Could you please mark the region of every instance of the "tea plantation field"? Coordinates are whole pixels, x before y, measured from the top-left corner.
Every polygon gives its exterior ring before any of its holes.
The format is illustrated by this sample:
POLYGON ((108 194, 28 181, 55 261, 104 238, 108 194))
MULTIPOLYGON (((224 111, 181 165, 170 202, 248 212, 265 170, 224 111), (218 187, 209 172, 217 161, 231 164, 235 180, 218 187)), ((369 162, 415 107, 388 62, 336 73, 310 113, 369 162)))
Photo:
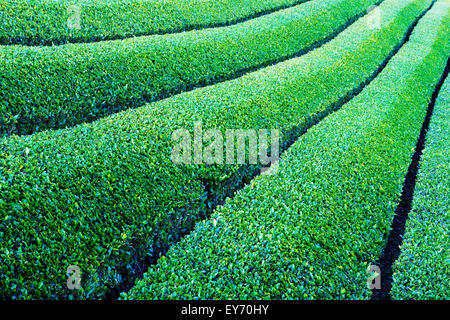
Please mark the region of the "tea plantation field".
POLYGON ((127 300, 170 299, 321 300, 416 299, 445 300, 450 299, 450 244, 449 240, 450 186, 449 116, 450 96, 450 1, 446 0, 141 0, 0 0, 0 300, 68 299, 118 299, 127 300))

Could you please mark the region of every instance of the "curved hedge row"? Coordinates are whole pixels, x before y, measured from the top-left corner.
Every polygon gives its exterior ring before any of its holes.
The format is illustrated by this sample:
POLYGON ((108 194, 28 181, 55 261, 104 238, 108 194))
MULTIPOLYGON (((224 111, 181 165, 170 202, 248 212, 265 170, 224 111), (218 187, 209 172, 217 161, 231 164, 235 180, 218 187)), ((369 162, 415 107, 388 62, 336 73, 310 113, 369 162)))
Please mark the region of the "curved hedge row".
POLYGON ((254 172, 255 168, 241 165, 176 165, 171 162, 171 151, 175 144, 170 140, 175 129, 186 128, 192 133, 193 121, 202 120, 204 129, 217 128, 223 133, 228 129, 281 129, 282 144, 317 120, 319 115, 331 111, 358 90, 378 72, 379 68, 400 46, 412 25, 432 1, 412 0, 388 0, 380 7, 386 14, 380 29, 369 28, 367 15, 327 44, 303 56, 247 75, 242 78, 189 92, 70 129, 46 132, 24 137, 13 136, 0 142, 0 169, 0 233, 2 237, 0 275, 1 296, 20 299, 62 297, 102 297, 108 289, 133 278, 145 256, 154 258, 207 214, 208 187, 218 203, 254 172), (83 273, 82 290, 70 293, 65 287, 68 265, 79 265, 83 273))
POLYGON ((266 65, 309 50, 322 43, 332 35, 336 35, 359 15, 363 15, 368 6, 377 2, 373 0, 356 1, 332 0, 317 0, 234 26, 173 35, 145 37, 112 42, 45 48, 4 47, 0 51, 0 134, 26 134, 51 128, 62 128, 93 120, 118 111, 143 104, 196 86, 236 77, 243 71, 266 65))
POLYGON ((417 183, 414 196, 413 205, 406 226, 406 230, 400 256, 394 265, 393 284, 391 295, 394 299, 450 299, 450 289, 448 285, 450 281, 449 264, 450 249, 449 234, 448 235, 450 216, 450 152, 449 148, 450 142, 450 121, 449 117, 450 105, 450 79, 448 77, 441 90, 435 106, 427 136, 426 146, 421 160, 417 183))
POLYGON ((369 297, 366 269, 382 250, 421 127, 434 86, 444 70, 450 47, 447 31, 450 26, 449 17, 442 5, 436 5, 419 24, 409 41, 389 63, 382 73, 357 97, 303 135, 282 157, 278 172, 274 175, 258 177, 214 213, 211 219, 199 223, 193 232, 171 248, 168 254, 152 267, 129 293, 121 296, 125 299, 360 299, 369 297))
POLYGON ((148 0, 138 1, 116 0, 62 0, 58 1, 50 0, 0 0, 0 44, 50 45, 71 42, 88 42, 129 37, 143 35, 178 32, 214 26, 231 24, 301 3, 307 0, 163 0, 148 0))

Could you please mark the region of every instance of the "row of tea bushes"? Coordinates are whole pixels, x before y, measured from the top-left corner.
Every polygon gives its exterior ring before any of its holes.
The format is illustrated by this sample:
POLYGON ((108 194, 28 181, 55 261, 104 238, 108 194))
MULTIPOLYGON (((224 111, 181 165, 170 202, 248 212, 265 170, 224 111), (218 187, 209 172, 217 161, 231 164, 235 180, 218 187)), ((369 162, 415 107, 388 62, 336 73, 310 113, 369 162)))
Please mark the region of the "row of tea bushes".
POLYGON ((450 203, 450 120, 449 116, 450 106, 450 78, 448 78, 442 87, 434 109, 430 124, 430 128, 427 134, 425 150, 421 158, 419 173, 413 201, 413 207, 406 225, 406 230, 400 256, 394 266, 393 285, 391 296, 395 299, 413 299, 417 300, 432 299, 439 299, 444 300, 450 298, 450 277, 449 268, 450 244, 449 239, 450 203))
POLYGON ((179 32, 196 29, 231 24, 301 3, 306 0, 165 0, 145 0, 139 1, 111 0, 0 0, 0 44, 48 45, 72 42, 89 42, 143 35, 179 32))
POLYGON ((392 220, 402 186, 427 110, 428 102, 445 67, 450 49, 448 30, 450 26, 449 3, 439 2, 419 23, 407 44, 393 58, 379 76, 359 95, 306 133, 283 154, 277 174, 259 176, 216 211, 209 220, 198 223, 194 231, 171 248, 166 256, 160 258, 129 293, 121 295, 123 299, 358 299, 371 297, 367 286, 367 267, 376 260, 383 248, 392 220))

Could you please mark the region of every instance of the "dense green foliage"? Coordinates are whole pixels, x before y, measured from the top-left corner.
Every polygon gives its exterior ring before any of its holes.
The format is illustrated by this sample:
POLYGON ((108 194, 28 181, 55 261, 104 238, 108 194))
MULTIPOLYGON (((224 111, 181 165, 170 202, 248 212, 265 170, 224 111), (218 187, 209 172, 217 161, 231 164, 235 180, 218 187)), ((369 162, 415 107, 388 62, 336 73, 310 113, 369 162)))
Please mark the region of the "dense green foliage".
POLYGON ((419 23, 410 40, 389 63, 379 76, 358 96, 308 131, 283 154, 278 174, 259 176, 216 211, 211 218, 198 224, 193 232, 171 248, 166 256, 159 260, 124 298, 132 299, 322 299, 367 298, 370 292, 366 287, 368 275, 365 268, 378 256, 384 245, 408 168, 434 88, 444 70, 450 49, 448 4, 439 3, 419 23))
POLYGON ((327 44, 305 55, 247 75, 235 80, 196 90, 70 129, 46 132, 24 137, 14 136, 1 140, 0 171, 0 232, 2 239, 0 255, 5 262, 0 267, 0 286, 6 289, 1 292, 1 296, 19 298, 68 297, 71 293, 65 287, 67 265, 79 265, 83 273, 82 290, 76 292, 77 297, 101 297, 107 289, 122 282, 123 277, 130 278, 136 270, 135 262, 146 255, 152 256, 175 241, 207 212, 205 187, 209 186, 216 199, 224 199, 241 181, 249 178, 250 166, 230 165, 176 165, 171 162, 170 154, 174 144, 171 140, 173 130, 184 128, 192 130, 194 120, 202 120, 204 129, 215 128, 223 132, 227 129, 281 129, 283 143, 318 119, 318 115, 329 112, 369 80, 402 43, 409 29, 431 2, 419 0, 387 1, 380 6, 385 15, 380 28, 370 28, 367 15, 327 44))
POLYGON ((0 0, 0 44, 26 44, 30 45, 55 44, 70 42, 87 42, 136 36, 147 34, 168 33, 233 23, 282 8, 304 2, 305 0, 160 0, 142 0, 138 1, 116 0, 0 0))
POLYGON ((141 106, 147 101, 152 101, 196 86, 236 77, 243 71, 268 64, 308 50, 322 43, 324 39, 339 32, 356 16, 363 14, 375 0, 326 0, 317 0, 233 26, 172 35, 143 37, 117 41, 55 47, 33 48, 16 46, 0 48, 0 134, 26 134, 51 128, 62 128, 97 119, 101 117, 127 108, 141 106))
POLYGON ((414 196, 413 207, 406 225, 406 231, 401 249, 401 254, 394 267, 394 282, 391 294, 394 299, 450 299, 450 273, 449 269, 450 245, 449 235, 450 207, 450 119, 449 115, 450 109, 450 78, 448 78, 442 87, 435 106, 426 140, 426 146, 421 160, 417 183, 414 196))

